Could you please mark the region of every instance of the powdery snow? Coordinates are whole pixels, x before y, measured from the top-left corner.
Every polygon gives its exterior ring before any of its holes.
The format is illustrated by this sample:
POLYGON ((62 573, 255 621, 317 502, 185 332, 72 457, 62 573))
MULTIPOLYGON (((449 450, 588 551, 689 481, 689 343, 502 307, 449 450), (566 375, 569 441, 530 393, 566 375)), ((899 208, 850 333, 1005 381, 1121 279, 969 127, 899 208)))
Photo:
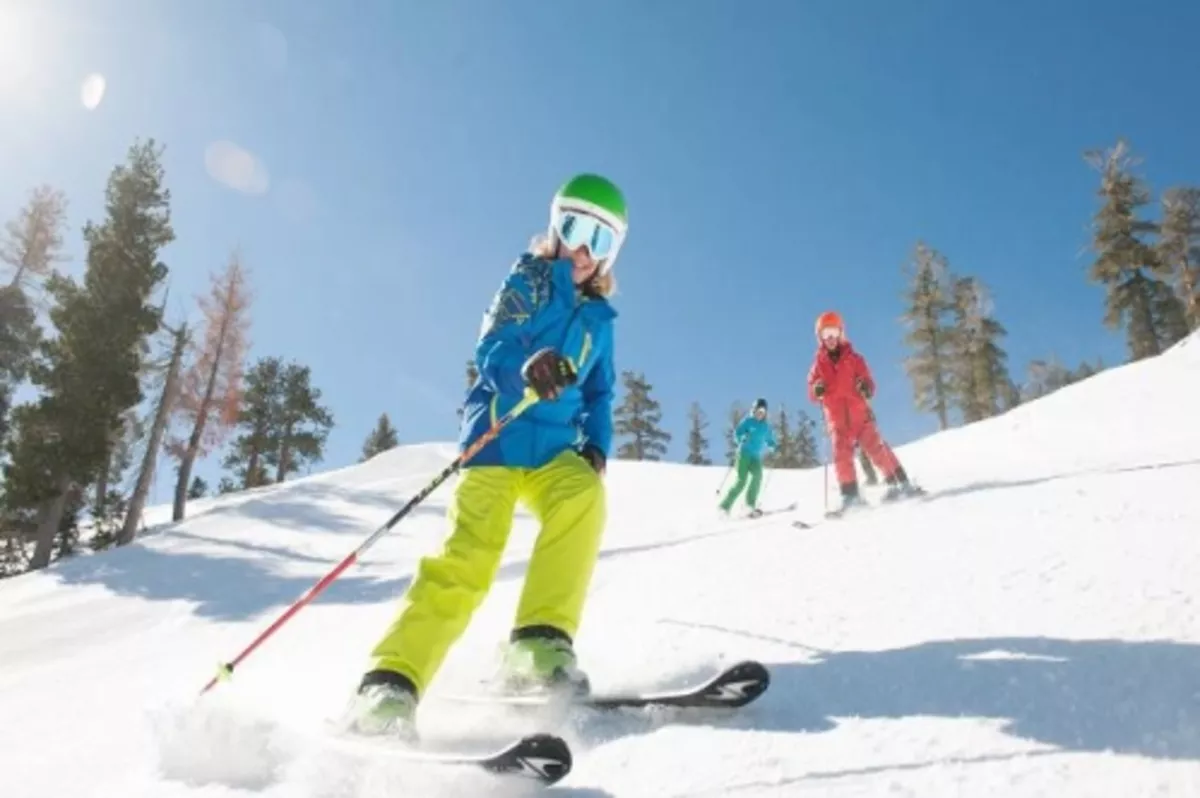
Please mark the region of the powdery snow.
MULTIPOLYGON (((1193 423, 1200 382, 1200 338, 1194 337, 1159 358, 1110 370, 993 420, 935 435, 898 451, 910 472, 931 491, 930 497, 799 531, 789 521, 821 517, 822 470, 770 473, 763 499, 767 508, 799 501, 798 511, 754 520, 719 520, 712 511, 724 468, 613 462, 609 476, 611 519, 578 649, 597 686, 674 686, 717 662, 759 657, 773 669, 773 687, 755 705, 729 717, 660 712, 583 716, 558 729, 574 746, 575 770, 551 792, 571 796, 1033 796, 1200 796, 1200 424, 1193 423)), ((6 798, 269 796, 273 798, 375 798, 533 794, 537 787, 503 787, 479 773, 424 770, 379 757, 350 755, 322 742, 322 724, 341 710, 418 559, 442 540, 446 485, 244 663, 233 679, 197 702, 196 693, 216 671, 453 458, 450 444, 402 447, 361 465, 241 495, 196 502, 186 523, 162 526, 131 546, 0 583, 0 761, 6 798)), ((431 746, 483 749, 536 725, 533 717, 438 699, 438 693, 470 690, 490 674, 513 612, 534 527, 522 511, 498 583, 432 688, 419 719, 431 746)), ((150 523, 165 520, 170 508, 153 508, 150 523)))

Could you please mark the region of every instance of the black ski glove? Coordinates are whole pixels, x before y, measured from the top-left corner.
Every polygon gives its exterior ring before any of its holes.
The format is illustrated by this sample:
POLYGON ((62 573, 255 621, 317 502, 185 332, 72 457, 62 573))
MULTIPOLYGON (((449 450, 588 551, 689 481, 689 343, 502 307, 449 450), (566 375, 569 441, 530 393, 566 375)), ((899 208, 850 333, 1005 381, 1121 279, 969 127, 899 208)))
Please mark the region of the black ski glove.
POLYGON ((814 384, 813 390, 814 394, 817 398, 821 398, 825 392, 825 387, 823 383, 819 381, 814 384))
POLYGON ((861 378, 856 379, 856 387, 858 391, 864 398, 869 399, 871 398, 871 392, 867 383, 861 378))
POLYGON ((569 361, 551 348, 547 347, 537 352, 527 359, 522 368, 522 375, 527 385, 531 387, 542 400, 555 400, 565 388, 575 383, 577 376, 569 361))
POLYGON ((603 476, 606 471, 606 458, 603 452, 595 446, 587 445, 583 449, 580 454, 592 467, 597 473, 603 476))

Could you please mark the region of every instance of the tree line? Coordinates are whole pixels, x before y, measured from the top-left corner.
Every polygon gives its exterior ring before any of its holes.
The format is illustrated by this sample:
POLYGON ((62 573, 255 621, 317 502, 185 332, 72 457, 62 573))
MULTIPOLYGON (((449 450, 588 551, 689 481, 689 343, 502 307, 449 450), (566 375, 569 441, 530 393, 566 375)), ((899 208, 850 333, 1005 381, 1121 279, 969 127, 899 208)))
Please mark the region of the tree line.
POLYGON ((219 493, 280 482, 320 459, 334 421, 307 366, 273 355, 247 362, 251 296, 247 270, 236 250, 211 277, 208 293, 197 298, 198 319, 170 320, 166 313, 170 269, 161 254, 175 239, 161 147, 152 139, 135 142, 107 178, 104 218, 83 224, 84 265, 78 278, 63 273, 68 202, 61 190, 39 185, 0 235, 0 260, 7 274, 0 298, 0 576, 41 568, 85 545, 97 549, 129 543, 137 533, 162 452, 176 465, 172 518, 183 519, 188 501, 209 494, 209 485, 192 473, 195 463, 228 442, 219 493), (23 388, 33 395, 24 402, 14 401, 23 388))
MULTIPOLYGON (((1084 151, 1083 158, 1099 174, 1098 207, 1091 220, 1093 260, 1086 277, 1104 290, 1102 322, 1107 328, 1124 331, 1130 362, 1157 355, 1200 328, 1200 187, 1172 186, 1161 194, 1158 220, 1146 218, 1145 209, 1151 202, 1151 191, 1134 167, 1139 163, 1127 140, 1121 139, 1110 149, 1084 151)), ((978 278, 955 273, 942 253, 919 240, 905 269, 909 278, 904 312, 905 342, 911 352, 904 363, 917 409, 936 415, 940 429, 948 428, 956 416, 963 424, 991 417, 1093 375, 1106 367, 1099 360, 1069 368, 1052 356, 1029 363, 1022 384, 1012 379, 1002 341, 1008 332, 997 319, 986 287, 978 278)))

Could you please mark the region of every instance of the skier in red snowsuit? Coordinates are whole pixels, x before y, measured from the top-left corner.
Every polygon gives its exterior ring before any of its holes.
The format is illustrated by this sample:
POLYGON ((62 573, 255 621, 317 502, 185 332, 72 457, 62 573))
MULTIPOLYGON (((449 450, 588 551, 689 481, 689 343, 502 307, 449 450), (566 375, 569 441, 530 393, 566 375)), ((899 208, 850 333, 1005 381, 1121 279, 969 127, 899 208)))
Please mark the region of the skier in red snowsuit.
POLYGON ((865 359, 855 351, 846 337, 842 318, 835 312, 827 312, 818 317, 815 328, 819 346, 808 376, 809 399, 822 405, 832 446, 836 474, 845 507, 864 503, 859 493, 854 461, 854 451, 857 444, 881 472, 888 487, 884 500, 892 500, 904 495, 915 495, 923 492, 912 484, 893 451, 881 438, 869 401, 875 392, 874 380, 865 359))

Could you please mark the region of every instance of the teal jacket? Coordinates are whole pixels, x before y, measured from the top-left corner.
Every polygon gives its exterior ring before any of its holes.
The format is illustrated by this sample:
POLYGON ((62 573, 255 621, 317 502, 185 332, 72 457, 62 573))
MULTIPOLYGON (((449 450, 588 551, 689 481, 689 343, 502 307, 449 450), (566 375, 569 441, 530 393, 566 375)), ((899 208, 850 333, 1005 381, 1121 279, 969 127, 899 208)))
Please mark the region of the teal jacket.
POLYGON ((737 426, 734 433, 734 440, 737 445, 739 455, 756 460, 762 460, 768 451, 773 452, 778 448, 769 420, 759 420, 752 415, 747 415, 737 426))

